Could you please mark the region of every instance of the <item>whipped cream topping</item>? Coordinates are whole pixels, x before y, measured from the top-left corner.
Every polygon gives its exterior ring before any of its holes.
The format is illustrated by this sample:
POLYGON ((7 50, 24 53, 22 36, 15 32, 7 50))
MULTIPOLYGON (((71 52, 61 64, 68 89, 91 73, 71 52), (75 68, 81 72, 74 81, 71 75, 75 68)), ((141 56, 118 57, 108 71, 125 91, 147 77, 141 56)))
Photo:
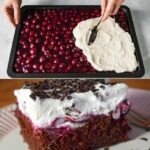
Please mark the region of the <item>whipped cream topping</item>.
POLYGON ((116 24, 113 18, 109 17, 106 21, 100 23, 100 24, 97 29, 98 30, 96 39, 95 40, 91 45, 88 45, 89 38, 91 34, 91 30, 88 29, 93 29, 100 19, 101 18, 94 18, 83 21, 78 23, 78 25, 74 28, 73 32, 74 36, 76 39, 75 45, 83 50, 83 54, 87 57, 87 59, 96 70, 101 71, 114 71, 118 73, 127 72, 131 72, 135 70, 138 66, 138 64, 134 52, 135 54, 135 48, 130 35, 121 28, 117 22, 116 24))
MULTIPOLYGON (((36 127, 44 127, 49 126, 55 123, 56 128, 61 127, 68 125, 74 128, 81 125, 81 124, 77 125, 77 122, 88 119, 89 115, 98 115, 103 114, 107 115, 109 112, 114 110, 120 102, 121 102, 125 99, 127 91, 127 87, 125 84, 105 85, 99 83, 95 85, 95 92, 90 91, 81 93, 74 93, 70 94, 71 98, 72 99, 67 99, 67 98, 62 101, 59 99, 47 98, 41 99, 37 96, 36 95, 36 100, 33 100, 30 96, 33 92, 32 90, 28 89, 22 89, 16 90, 15 89, 14 94, 17 98, 18 103, 18 107, 21 112, 28 117, 29 117, 35 126, 36 127), (73 123, 68 120, 74 120, 74 123, 73 123), (57 118, 59 121, 56 122, 57 118), (64 120, 65 117, 65 122, 64 120)), ((115 119, 117 119, 116 115, 115 114, 115 119)), ((118 113, 118 117, 119 119, 119 115, 118 113)))

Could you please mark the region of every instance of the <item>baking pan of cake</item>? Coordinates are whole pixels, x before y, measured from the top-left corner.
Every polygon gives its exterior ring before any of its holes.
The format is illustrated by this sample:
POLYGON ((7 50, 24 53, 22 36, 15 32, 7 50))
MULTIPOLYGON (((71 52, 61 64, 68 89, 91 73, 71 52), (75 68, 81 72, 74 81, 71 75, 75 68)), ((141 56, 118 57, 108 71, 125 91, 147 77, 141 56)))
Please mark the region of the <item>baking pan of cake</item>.
POLYGON ((137 69, 135 71, 131 72, 116 73, 115 71, 96 71, 87 60, 83 54, 81 49, 75 46, 75 39, 72 32, 76 25, 81 21, 92 18, 100 16, 100 6, 86 6, 82 5, 64 6, 41 6, 33 5, 29 6, 23 6, 21 9, 21 19, 19 24, 16 29, 15 33, 8 65, 7 72, 10 77, 17 78, 86 78, 106 78, 110 77, 117 78, 133 78, 142 77, 145 72, 143 63, 137 39, 133 23, 129 7, 123 6, 122 5, 115 18, 118 23, 124 30, 130 34, 135 47, 135 54, 138 65, 137 69))

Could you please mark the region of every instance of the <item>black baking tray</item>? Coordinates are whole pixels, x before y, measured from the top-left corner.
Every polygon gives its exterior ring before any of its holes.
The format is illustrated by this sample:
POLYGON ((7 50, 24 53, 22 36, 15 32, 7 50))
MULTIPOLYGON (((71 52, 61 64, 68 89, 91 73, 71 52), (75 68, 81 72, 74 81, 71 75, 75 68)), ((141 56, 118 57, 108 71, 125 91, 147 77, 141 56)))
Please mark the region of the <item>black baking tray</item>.
MULTIPOLYGON (((139 66, 137 70, 133 72, 115 73, 117 72, 111 71, 102 72, 98 72, 76 73, 27 73, 29 74, 21 73, 17 73, 13 70, 13 66, 15 59, 16 54, 17 44, 19 38, 19 34, 21 29, 21 23, 16 27, 16 29, 13 42, 7 70, 8 75, 13 78, 137 78, 142 77, 145 73, 145 71, 141 55, 139 45, 138 43, 136 34, 130 10, 127 6, 121 6, 121 10, 122 8, 126 13, 126 18, 128 23, 129 29, 130 34, 134 43, 136 49, 135 52, 136 57, 139 64, 139 66)), ((21 18, 20 22, 22 21, 23 17, 23 13, 24 14, 26 10, 31 9, 44 9, 42 8, 49 9, 61 9, 76 8, 80 9, 81 8, 87 9, 92 8, 100 8, 100 6, 98 5, 70 5, 72 6, 66 5, 57 5, 53 6, 37 5, 30 5, 28 6, 23 6, 21 9, 21 18)))

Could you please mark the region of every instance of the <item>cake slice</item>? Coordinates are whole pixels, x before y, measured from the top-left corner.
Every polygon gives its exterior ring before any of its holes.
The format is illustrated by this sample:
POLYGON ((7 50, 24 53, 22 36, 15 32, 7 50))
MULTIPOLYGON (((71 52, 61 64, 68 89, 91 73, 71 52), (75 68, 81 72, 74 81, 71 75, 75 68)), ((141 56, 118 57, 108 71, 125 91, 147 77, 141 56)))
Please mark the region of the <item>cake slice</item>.
POLYGON ((126 85, 121 83, 115 84, 105 83, 101 80, 73 80, 69 79, 64 80, 58 79, 56 80, 45 80, 38 83, 25 83, 22 88, 14 91, 14 93, 17 98, 17 108, 15 112, 19 122, 21 129, 21 134, 23 135, 25 142, 27 142, 31 150, 91 150, 97 148, 109 146, 113 144, 119 143, 128 140, 127 132, 129 131, 128 121, 124 118, 130 108, 130 102, 126 99, 127 87, 126 85))

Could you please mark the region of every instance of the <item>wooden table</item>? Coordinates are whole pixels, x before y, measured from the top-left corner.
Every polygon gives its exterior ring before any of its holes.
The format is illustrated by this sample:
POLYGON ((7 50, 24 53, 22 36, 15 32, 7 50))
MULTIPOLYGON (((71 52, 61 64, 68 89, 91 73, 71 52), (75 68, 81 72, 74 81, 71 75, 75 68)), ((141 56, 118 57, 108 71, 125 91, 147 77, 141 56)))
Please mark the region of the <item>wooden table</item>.
MULTIPOLYGON (((13 95, 13 91, 16 89, 20 88, 26 80, 27 81, 33 81, 37 82, 39 80, 20 79, 11 79, 6 80, 0 80, 0 108, 1 108, 15 102, 15 96, 13 95)), ((127 79, 129 80, 125 79, 126 80, 122 79, 116 79, 111 81, 116 82, 123 82, 127 84, 128 84, 129 87, 145 89, 150 90, 150 80, 136 79, 127 79)))

